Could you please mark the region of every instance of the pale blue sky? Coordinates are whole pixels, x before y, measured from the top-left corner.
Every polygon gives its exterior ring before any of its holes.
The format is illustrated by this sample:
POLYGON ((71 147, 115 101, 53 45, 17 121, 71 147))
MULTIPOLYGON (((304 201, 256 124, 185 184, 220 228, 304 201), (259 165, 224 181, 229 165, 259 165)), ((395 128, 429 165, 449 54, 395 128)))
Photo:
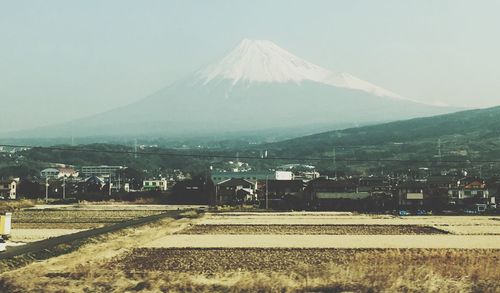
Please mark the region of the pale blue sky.
POLYGON ((347 72, 407 97, 427 102, 441 102, 457 106, 486 107, 500 104, 500 17, 500 1, 379 0, 311 1, 272 0, 250 1, 192 1, 60 0, 0 1, 0 99, 2 107, 0 118, 0 131, 48 124, 100 112, 138 100, 223 55, 243 38, 268 39, 295 54, 329 69, 347 72))

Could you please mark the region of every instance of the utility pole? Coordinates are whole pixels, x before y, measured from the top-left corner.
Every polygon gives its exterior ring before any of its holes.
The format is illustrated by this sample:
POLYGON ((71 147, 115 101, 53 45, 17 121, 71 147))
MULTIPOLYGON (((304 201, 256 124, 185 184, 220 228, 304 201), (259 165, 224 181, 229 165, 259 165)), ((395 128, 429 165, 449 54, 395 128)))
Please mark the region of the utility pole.
POLYGON ((333 151, 333 166, 335 174, 335 179, 337 179, 337 174, 336 159, 336 149, 334 146, 333 151))
POLYGON ((134 158, 137 159, 137 139, 134 139, 134 158))
POLYGON ((215 185, 215 199, 214 206, 217 207, 218 197, 218 186, 216 182, 215 185))
POLYGON ((45 186, 46 187, 45 190, 45 201, 48 202, 48 194, 49 188, 48 177, 46 177, 46 181, 45 186))
POLYGON ((269 207, 268 206, 268 175, 266 175, 266 184, 265 199, 265 205, 266 211, 269 207))
POLYGON ((111 173, 109 173, 109 190, 107 191, 109 191, 108 195, 111 196, 111 191, 112 193, 111 187, 112 189, 111 184, 112 184, 111 181, 111 173))
POLYGON ((66 176, 64 176, 63 179, 63 187, 62 185, 63 189, 63 200, 65 199, 66 191, 66 176))

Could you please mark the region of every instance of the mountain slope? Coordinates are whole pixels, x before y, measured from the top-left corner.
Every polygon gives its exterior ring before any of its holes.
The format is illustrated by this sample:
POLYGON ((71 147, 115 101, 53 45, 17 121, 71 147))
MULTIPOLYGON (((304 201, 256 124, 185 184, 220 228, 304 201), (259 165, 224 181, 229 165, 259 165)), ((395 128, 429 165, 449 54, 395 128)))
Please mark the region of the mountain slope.
POLYGON ((392 122, 384 124, 326 132, 267 145, 268 149, 281 155, 295 156, 304 155, 313 157, 324 156, 331 156, 334 148, 336 149, 338 158, 358 160, 394 159, 413 160, 431 160, 444 159, 461 161, 472 160, 500 160, 500 107, 484 109, 463 111, 455 113, 431 117, 392 122), (441 158, 437 157, 441 150, 441 158))
POLYGON ((397 120, 452 112, 457 109, 428 105, 413 101, 347 73, 339 73, 326 69, 295 56, 270 41, 243 40, 233 51, 215 63, 192 74, 183 79, 136 103, 111 111, 69 123, 17 133, 17 136, 126 136, 149 135, 162 136, 181 135, 193 135, 279 128, 294 128, 330 125, 332 130, 347 124, 356 125, 397 120))

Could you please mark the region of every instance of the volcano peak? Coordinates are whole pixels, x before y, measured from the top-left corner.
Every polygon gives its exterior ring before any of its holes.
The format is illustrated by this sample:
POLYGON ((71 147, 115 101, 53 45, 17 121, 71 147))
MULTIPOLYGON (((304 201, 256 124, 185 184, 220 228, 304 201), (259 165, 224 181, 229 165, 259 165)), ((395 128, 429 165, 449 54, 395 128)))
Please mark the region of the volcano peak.
POLYGON ((214 63, 202 69, 197 72, 198 79, 205 85, 215 80, 230 80, 232 84, 260 82, 269 83, 285 83, 290 82, 298 84, 304 81, 311 81, 337 87, 364 91, 377 96, 383 96, 393 98, 401 99, 401 96, 383 88, 370 83, 354 76, 348 73, 341 73, 326 69, 311 62, 305 60, 291 53, 277 45, 273 42, 268 40, 259 40, 243 39, 236 47, 225 56, 214 63))

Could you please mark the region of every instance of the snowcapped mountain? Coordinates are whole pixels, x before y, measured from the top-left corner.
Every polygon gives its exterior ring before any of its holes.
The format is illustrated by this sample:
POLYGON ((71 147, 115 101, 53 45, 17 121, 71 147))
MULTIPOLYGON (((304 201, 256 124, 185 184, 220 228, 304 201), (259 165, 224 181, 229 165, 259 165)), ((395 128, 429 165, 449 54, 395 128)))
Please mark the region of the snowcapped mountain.
MULTIPOLYGON (((433 106, 411 100, 347 73, 332 71, 297 57, 270 41, 254 40, 245 39, 224 57, 212 64, 195 72, 146 98, 133 104, 67 124, 24 132, 22 136, 69 136, 100 136, 104 135, 125 136, 152 135, 158 136, 214 134, 255 131, 274 129, 313 129, 320 131, 372 123, 383 122, 448 113, 459 109, 433 106)), ((297 131, 297 135, 305 134, 297 131)))
POLYGON ((232 81, 232 85, 239 83, 265 82, 268 83, 282 83, 293 82, 299 84, 304 81, 311 81, 342 88, 365 91, 374 95, 402 99, 402 97, 390 91, 360 79, 347 73, 338 73, 326 69, 302 59, 283 49, 271 41, 263 40, 254 40, 244 39, 237 47, 226 56, 219 61, 197 72, 198 77, 205 85, 212 81, 223 79, 232 81))

